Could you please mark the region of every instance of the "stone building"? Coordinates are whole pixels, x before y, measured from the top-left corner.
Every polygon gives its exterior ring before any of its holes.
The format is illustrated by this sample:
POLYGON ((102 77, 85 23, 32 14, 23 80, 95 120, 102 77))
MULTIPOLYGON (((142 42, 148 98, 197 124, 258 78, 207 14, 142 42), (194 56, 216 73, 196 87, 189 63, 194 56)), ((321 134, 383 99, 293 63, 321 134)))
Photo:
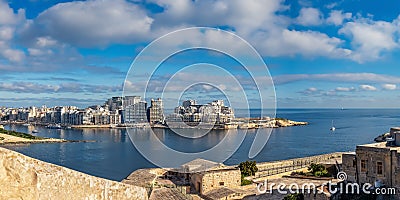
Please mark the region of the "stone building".
POLYGON ((182 165, 180 169, 176 169, 169 172, 171 174, 177 177, 180 177, 184 179, 189 182, 193 192, 200 194, 205 194, 215 189, 222 188, 236 188, 240 187, 241 183, 241 173, 239 168, 234 167, 230 166, 226 166, 222 164, 202 159, 196 159, 192 161, 182 165))
POLYGON ((182 194, 199 196, 204 199, 241 199, 248 193, 240 188, 241 184, 241 174, 240 169, 232 166, 226 166, 220 163, 202 159, 196 159, 182 165, 178 168, 172 169, 163 169, 159 168, 149 169, 140 169, 135 171, 126 178, 122 182, 148 188, 148 191, 153 191, 149 197, 158 196, 154 199, 172 199, 172 196, 180 196, 177 192, 178 190, 182 194), (154 195, 154 191, 157 191, 169 196, 162 198, 160 194, 154 195), (166 190, 166 189, 175 189, 173 190, 166 190), (165 190, 162 192, 159 189, 165 190))
POLYGON ((395 187, 398 195, 400 191, 400 128, 391 128, 389 138, 387 138, 387 142, 374 143, 372 144, 358 145, 354 153, 343 154, 343 170, 348 176, 347 180, 362 185, 368 183, 376 187, 395 187))

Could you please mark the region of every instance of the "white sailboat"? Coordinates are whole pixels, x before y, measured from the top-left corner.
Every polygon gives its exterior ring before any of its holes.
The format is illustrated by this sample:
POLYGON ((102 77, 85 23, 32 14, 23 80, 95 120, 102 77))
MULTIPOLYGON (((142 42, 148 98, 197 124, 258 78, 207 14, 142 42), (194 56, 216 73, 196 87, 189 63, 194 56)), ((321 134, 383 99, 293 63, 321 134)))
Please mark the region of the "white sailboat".
POLYGON ((332 121, 332 125, 330 129, 331 131, 335 131, 336 129, 334 126, 333 119, 332 121))

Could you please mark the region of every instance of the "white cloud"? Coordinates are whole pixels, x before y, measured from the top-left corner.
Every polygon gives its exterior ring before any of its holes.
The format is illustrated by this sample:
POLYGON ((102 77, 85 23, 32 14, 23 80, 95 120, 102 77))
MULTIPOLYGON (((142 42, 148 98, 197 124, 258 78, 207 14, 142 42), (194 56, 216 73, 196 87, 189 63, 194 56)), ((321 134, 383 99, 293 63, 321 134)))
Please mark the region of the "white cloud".
POLYGON ((273 77, 275 84, 284 84, 299 81, 311 80, 314 81, 320 81, 341 82, 358 82, 381 83, 386 83, 390 80, 393 83, 400 83, 400 77, 386 75, 370 73, 334 73, 330 74, 300 74, 282 75, 273 77))
POLYGON ((146 12, 136 5, 123 0, 91 0, 87 1, 77 1, 65 3, 60 3, 42 12, 27 28, 24 32, 26 37, 37 36, 45 38, 50 37, 56 40, 79 46, 106 46, 115 43, 127 43, 138 42, 150 36, 148 36, 153 19, 147 16, 146 12))
POLYGON ((302 8, 300 11, 299 15, 296 19, 296 22, 301 25, 306 26, 314 26, 322 24, 323 20, 323 15, 318 9, 314 8, 302 8))
POLYGON ((334 3, 330 3, 325 6, 326 8, 331 9, 332 9, 338 6, 340 4, 337 2, 332 2, 334 3))
POLYGON ((318 91, 318 89, 314 87, 306 89, 309 91, 314 92, 318 91))
MULTIPOLYGON (((290 18, 277 14, 277 12, 287 9, 282 0, 256 0, 246 1, 236 0, 232 1, 220 0, 213 1, 209 0, 201 1, 182 0, 178 1, 170 0, 168 1, 154 0, 154 2, 165 9, 164 12, 154 15, 154 21, 152 25, 152 30, 161 30, 161 27, 168 25, 169 27, 202 26, 224 26, 231 27, 240 36, 247 40, 258 49, 263 56, 283 56, 302 55, 310 57, 326 56, 329 57, 342 58, 351 53, 350 50, 341 48, 343 41, 335 37, 330 37, 326 34, 315 31, 304 31, 288 30, 287 28, 290 23, 290 18)), ((303 9, 302 22, 309 24, 318 24, 323 22, 321 12, 313 8, 303 9), (316 10, 318 14, 317 21, 308 15, 315 13, 316 10)), ((165 30, 172 30, 167 28, 163 28, 165 30)))
POLYGON ((335 91, 340 92, 348 92, 355 91, 355 88, 353 87, 339 87, 335 88, 335 91))
POLYGON ((260 29, 269 29, 283 22, 281 16, 277 15, 276 12, 287 9, 287 7, 283 5, 283 0, 250 0, 246 1, 238 0, 206 0, 202 1, 182 0, 150 0, 165 9, 163 12, 154 15, 154 28, 156 29, 163 26, 175 27, 184 26, 222 26, 226 25, 234 28, 236 32, 242 35, 248 35, 260 29))
POLYGON ((45 84, 29 82, 16 82, 10 83, 0 82, 0 91, 9 91, 19 93, 30 93, 34 94, 45 93, 55 93, 59 92, 68 93, 87 92, 100 93, 120 91, 122 90, 122 86, 117 86, 95 85, 84 84, 72 83, 67 82, 53 85, 49 84, 45 84))
POLYGON ((329 16, 326 20, 327 23, 329 24, 333 24, 337 26, 342 25, 344 20, 353 18, 352 17, 352 13, 343 13, 343 11, 339 10, 332 10, 329 15, 329 16))
POLYGON ((25 12, 23 9, 19 9, 16 14, 14 13, 13 9, 9 7, 8 3, 2 0, 0 0, 0 25, 13 25, 18 23, 22 20, 25 20, 25 12))
POLYGON ((46 37, 40 37, 36 38, 36 45, 39 47, 48 47, 53 46, 57 44, 57 41, 48 36, 46 37))
POLYGON ((8 26, 4 27, 0 27, 0 42, 1 40, 3 41, 7 41, 12 39, 14 34, 14 29, 10 27, 6 27, 8 26))
POLYGON ((395 84, 383 84, 382 87, 383 89, 388 90, 396 90, 397 89, 397 85, 395 84))
POLYGON ((360 85, 360 89, 366 91, 375 91, 378 89, 376 87, 369 85, 367 85, 363 84, 365 85, 360 85))
POLYGON ((320 90, 314 87, 310 87, 312 88, 309 88, 305 90, 298 92, 305 95, 311 95, 320 94, 321 92, 320 90))
MULTIPOLYGON (((264 56, 292 56, 299 55, 307 57, 323 57, 345 59, 350 59, 360 62, 379 59, 386 52, 396 49, 399 45, 398 38, 400 19, 391 22, 377 21, 361 18, 351 18, 352 14, 338 10, 334 10, 329 13, 329 17, 325 20, 321 11, 316 8, 308 7, 302 8, 298 17, 293 19, 281 13, 290 7, 285 0, 204 0, 200 1, 184 0, 152 0, 148 3, 154 3, 163 8, 161 12, 153 13, 135 2, 124 0, 99 0, 77 1, 57 4, 39 14, 39 16, 31 20, 26 20, 24 10, 19 10, 16 14, 5 2, 0 0, 0 17, 4 15, 0 20, 0 36, 1 56, 13 62, 24 60, 20 50, 18 56, 6 57, 5 50, 11 50, 18 51, 8 41, 13 40, 15 32, 19 34, 18 42, 24 44, 30 56, 38 56, 53 52, 56 57, 58 52, 53 48, 63 49, 65 45, 70 48, 83 47, 106 47, 112 44, 134 44, 140 42, 147 42, 163 34, 179 28, 198 26, 227 27, 248 41, 264 56), (293 23, 297 23, 307 26, 321 25, 325 22, 339 26, 346 22, 339 32, 339 36, 330 35, 316 30, 297 30, 292 27, 293 23), (347 47, 348 38, 352 39, 352 48, 347 47), (7 23, 6 27, 1 25, 7 23)), ((217 34, 210 34, 208 38, 215 44, 219 42, 217 34)), ((208 42, 204 40, 199 42, 208 42)))
POLYGON ((351 43, 354 50, 351 56, 352 59, 359 62, 363 62, 371 60, 375 60, 380 58, 384 52, 390 51, 394 49, 399 47, 399 41, 395 41, 400 35, 400 31, 399 27, 400 17, 392 22, 380 21, 374 21, 370 19, 360 19, 356 21, 352 22, 347 22, 338 32, 352 38, 351 43))
POLYGON ((203 89, 207 90, 211 90, 215 88, 214 87, 210 85, 204 85, 206 84, 202 85, 203 89))
POLYGON ((15 27, 20 23, 22 23, 25 18, 25 11, 22 9, 18 10, 17 13, 14 13, 13 9, 5 2, 2 0, 0 0, 0 59, 3 58, 10 62, 15 63, 22 62, 25 57, 24 52, 18 49, 11 47, 11 41, 14 37, 15 31, 15 27))
POLYGON ((6 48, 8 49, 0 49, 0 55, 1 55, 7 59, 12 62, 22 62, 25 57, 25 53, 23 51, 14 49, 6 48))
POLYGON ((44 50, 33 48, 28 48, 28 51, 29 55, 34 56, 38 56, 51 55, 53 52, 50 50, 44 50))
POLYGON ((304 56, 314 57, 321 56, 340 58, 345 57, 351 53, 350 50, 338 47, 344 42, 338 38, 332 38, 325 34, 319 32, 311 31, 303 31, 289 30, 285 29, 278 35, 274 38, 269 38, 263 42, 257 44, 265 44, 264 48, 261 48, 261 51, 265 54, 276 56, 295 55, 300 54, 304 56))

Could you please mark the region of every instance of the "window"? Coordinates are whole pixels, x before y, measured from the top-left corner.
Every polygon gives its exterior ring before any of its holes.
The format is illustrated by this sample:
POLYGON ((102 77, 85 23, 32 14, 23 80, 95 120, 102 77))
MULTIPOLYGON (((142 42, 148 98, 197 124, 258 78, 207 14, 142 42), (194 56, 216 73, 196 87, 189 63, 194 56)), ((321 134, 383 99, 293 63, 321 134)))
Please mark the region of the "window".
POLYGON ((224 182, 219 182, 220 187, 221 186, 224 186, 224 182))
POLYGON ((383 163, 381 162, 377 162, 377 173, 378 175, 382 175, 383 173, 383 163))
POLYGON ((366 172, 367 170, 367 160, 361 160, 361 172, 366 172))

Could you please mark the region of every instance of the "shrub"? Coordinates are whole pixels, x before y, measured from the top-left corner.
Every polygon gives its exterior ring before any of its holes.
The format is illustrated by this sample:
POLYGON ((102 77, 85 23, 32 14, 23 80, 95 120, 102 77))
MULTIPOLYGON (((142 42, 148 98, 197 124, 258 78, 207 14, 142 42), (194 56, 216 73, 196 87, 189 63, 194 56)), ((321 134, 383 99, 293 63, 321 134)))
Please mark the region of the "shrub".
POLYGON ((326 169, 322 164, 318 164, 312 163, 308 168, 308 169, 312 175, 316 176, 317 177, 327 177, 331 176, 326 169))
POLYGON ((253 183, 251 180, 244 179, 244 176, 242 176, 241 181, 241 186, 249 185, 253 183))
POLYGON ((296 171, 291 173, 292 176, 295 175, 307 176, 308 174, 302 171, 296 171))
POLYGON ((316 174, 313 174, 317 177, 330 177, 331 176, 326 169, 322 171, 318 171, 314 173, 316 174))

